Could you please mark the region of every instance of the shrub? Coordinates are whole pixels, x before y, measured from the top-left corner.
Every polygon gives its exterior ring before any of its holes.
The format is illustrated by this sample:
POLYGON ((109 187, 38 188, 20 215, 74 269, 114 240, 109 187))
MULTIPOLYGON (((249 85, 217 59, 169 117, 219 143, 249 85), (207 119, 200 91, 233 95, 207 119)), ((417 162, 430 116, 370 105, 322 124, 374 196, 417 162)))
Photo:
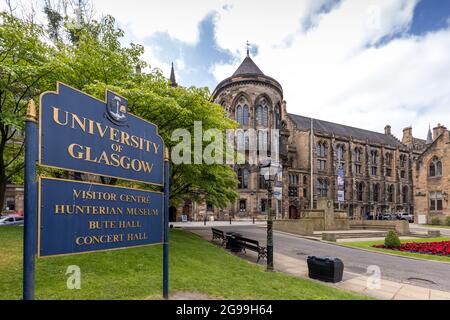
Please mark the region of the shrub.
POLYGON ((393 248, 398 248, 402 245, 401 244, 400 240, 396 232, 392 230, 390 230, 387 235, 385 239, 385 247, 388 248, 392 249, 393 248))
POLYGON ((431 225, 440 225, 441 223, 441 219, 440 221, 439 217, 435 217, 431 218, 431 222, 430 220, 431 225))
POLYGON ((445 224, 448 226, 450 226, 450 216, 448 216, 447 218, 446 216, 445 224))

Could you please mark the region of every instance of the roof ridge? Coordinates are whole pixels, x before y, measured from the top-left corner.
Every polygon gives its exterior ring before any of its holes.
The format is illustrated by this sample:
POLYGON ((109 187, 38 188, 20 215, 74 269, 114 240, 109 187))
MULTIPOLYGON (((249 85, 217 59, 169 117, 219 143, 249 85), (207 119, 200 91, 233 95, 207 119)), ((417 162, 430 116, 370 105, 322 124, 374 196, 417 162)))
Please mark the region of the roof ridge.
MULTIPOLYGON (((302 118, 311 121, 311 119, 317 121, 321 122, 323 124, 329 124, 331 125, 349 129, 353 130, 357 130, 362 133, 373 134, 371 135, 375 134, 378 138, 383 138, 388 137, 392 138, 396 142, 401 145, 404 146, 404 144, 400 141, 401 140, 392 134, 388 135, 384 133, 365 129, 337 123, 325 120, 317 119, 290 113, 288 113, 288 116, 290 116, 302 118)), ((355 138, 359 138, 357 137, 352 135, 352 133, 347 133, 349 134, 343 134, 344 136, 354 137, 355 138)), ((339 133, 338 133, 336 134, 341 135, 343 135, 339 133)), ((332 132, 332 129, 328 130, 332 132)), ((370 139, 366 137, 366 139, 370 140, 370 139)), ((387 144, 386 140, 384 143, 387 144)), ((295 124, 298 125, 298 123, 295 124)))

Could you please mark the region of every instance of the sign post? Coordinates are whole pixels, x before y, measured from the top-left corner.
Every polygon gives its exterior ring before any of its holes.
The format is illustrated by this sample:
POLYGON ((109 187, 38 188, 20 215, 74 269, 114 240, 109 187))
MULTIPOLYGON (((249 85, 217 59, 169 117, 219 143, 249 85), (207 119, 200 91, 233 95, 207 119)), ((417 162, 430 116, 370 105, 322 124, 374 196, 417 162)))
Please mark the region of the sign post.
POLYGON ((168 238, 169 206, 169 152, 167 148, 165 149, 164 170, 164 232, 163 255, 163 295, 164 299, 168 299, 169 295, 169 249, 168 238))
POLYGON ((38 203, 37 198, 36 163, 38 159, 38 128, 35 105, 33 99, 28 104, 25 127, 25 148, 24 191, 25 201, 24 205, 25 209, 24 230, 23 270, 23 300, 34 300, 35 265, 37 220, 37 209, 38 203))
POLYGON ((24 276, 23 297, 28 300, 34 299, 34 288, 35 256, 42 257, 108 250, 156 244, 163 244, 163 296, 167 299, 169 294, 168 277, 168 214, 169 192, 169 161, 162 137, 158 135, 156 125, 129 113, 127 100, 110 91, 106 91, 106 100, 102 101, 61 83, 57 83, 57 92, 44 92, 40 98, 39 134, 34 103, 29 104, 26 123, 25 182, 24 276), (115 186, 89 181, 77 181, 40 177, 37 184, 36 167, 37 160, 41 166, 94 175, 144 183, 155 187, 151 190, 115 186))

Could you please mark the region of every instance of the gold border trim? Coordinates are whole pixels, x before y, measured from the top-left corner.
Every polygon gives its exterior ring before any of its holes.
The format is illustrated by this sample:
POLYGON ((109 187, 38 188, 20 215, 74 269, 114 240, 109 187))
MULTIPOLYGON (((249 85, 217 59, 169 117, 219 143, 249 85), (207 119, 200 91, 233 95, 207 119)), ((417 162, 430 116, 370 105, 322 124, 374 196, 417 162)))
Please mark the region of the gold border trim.
MULTIPOLYGON (((45 94, 53 94, 60 95, 60 85, 65 86, 84 95, 91 97, 91 98, 100 102, 103 104, 107 104, 107 92, 109 91, 126 100, 128 99, 117 94, 111 90, 105 89, 105 100, 99 99, 91 95, 64 83, 57 80, 56 85, 56 91, 46 91, 41 93, 39 97, 39 123, 38 152, 38 164, 45 167, 64 170, 96 175, 125 180, 144 183, 147 184, 159 186, 164 186, 164 173, 163 176, 163 182, 162 184, 145 181, 126 178, 102 174, 91 172, 83 171, 61 167, 46 165, 42 163, 42 99, 45 94)), ((127 113, 155 127, 155 135, 161 139, 163 146, 161 151, 164 159, 164 150, 165 146, 164 139, 159 134, 159 127, 155 124, 147 120, 135 115, 131 113, 127 113)))
POLYGON ((151 191, 142 189, 134 188, 130 188, 118 186, 112 186, 98 183, 90 182, 78 181, 66 179, 62 179, 50 177, 43 177, 39 176, 38 187, 38 219, 37 242, 37 258, 44 258, 62 256, 67 256, 78 255, 86 253, 104 252, 118 250, 125 250, 123 249, 142 247, 149 246, 164 244, 164 193, 159 191, 151 191), (162 229, 161 242, 148 244, 139 245, 116 248, 84 251, 82 252, 67 253, 63 254, 49 255, 41 256, 40 252, 41 246, 41 196, 42 196, 41 192, 42 180, 48 180, 61 181, 84 184, 103 186, 104 187, 109 187, 121 189, 138 191, 152 193, 157 193, 163 195, 163 200, 161 217, 162 223, 162 229))

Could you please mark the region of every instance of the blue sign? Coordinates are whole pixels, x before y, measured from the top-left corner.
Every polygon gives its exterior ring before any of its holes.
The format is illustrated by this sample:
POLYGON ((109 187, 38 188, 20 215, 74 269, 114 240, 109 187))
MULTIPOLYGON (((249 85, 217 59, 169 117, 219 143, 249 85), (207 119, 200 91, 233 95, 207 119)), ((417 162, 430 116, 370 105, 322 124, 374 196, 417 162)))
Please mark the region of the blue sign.
POLYGON ((87 252, 161 243, 163 242, 163 193, 81 182, 46 178, 40 178, 40 195, 38 241, 38 256, 46 256, 87 252))
POLYGON ((41 95, 40 110, 40 141, 39 164, 74 171, 124 179, 159 185, 163 185, 163 169, 164 147, 163 139, 158 135, 156 126, 140 118, 128 113, 128 103, 126 99, 107 90, 105 102, 97 99, 61 83, 58 83, 57 92, 48 92, 41 95))

